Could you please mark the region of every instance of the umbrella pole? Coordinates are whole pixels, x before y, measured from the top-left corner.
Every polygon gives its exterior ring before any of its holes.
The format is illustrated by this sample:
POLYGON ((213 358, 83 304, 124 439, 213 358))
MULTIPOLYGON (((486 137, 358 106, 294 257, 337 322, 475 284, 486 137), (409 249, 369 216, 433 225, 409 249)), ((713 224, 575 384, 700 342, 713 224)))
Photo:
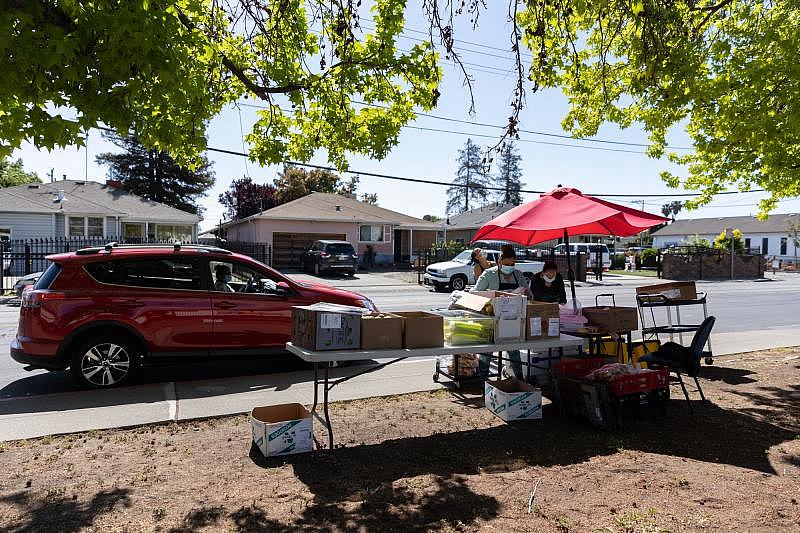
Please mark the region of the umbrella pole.
POLYGON ((568 272, 568 279, 570 283, 573 308, 574 311, 577 311, 577 305, 575 289, 575 274, 572 267, 570 251, 569 245, 568 232, 566 228, 564 230, 564 241, 566 248, 566 256, 568 272))

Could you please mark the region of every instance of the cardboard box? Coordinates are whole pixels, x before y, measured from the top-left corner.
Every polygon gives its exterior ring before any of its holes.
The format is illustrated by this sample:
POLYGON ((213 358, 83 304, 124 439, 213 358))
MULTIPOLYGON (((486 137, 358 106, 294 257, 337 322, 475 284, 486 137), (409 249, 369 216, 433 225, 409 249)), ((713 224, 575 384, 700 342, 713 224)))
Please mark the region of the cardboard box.
POLYGON ((361 350, 396 349, 403 348, 403 318, 394 314, 384 313, 373 313, 366 315, 362 315, 360 327, 361 331, 361 350))
POLYGON ((250 418, 253 441, 265 457, 277 456, 309 452, 313 450, 313 426, 311 413, 300 404, 292 403, 271 406, 257 407, 251 411, 250 418))
POLYGON ((454 304, 456 307, 503 319, 519 319, 524 317, 525 307, 527 300, 526 296, 502 291, 480 291, 463 294, 454 304))
POLYGON ((506 319, 496 318, 494 326, 494 343, 521 341, 524 337, 524 333, 525 319, 506 319))
POLYGON ((410 311, 408 312, 397 312, 392 314, 403 318, 403 348, 423 348, 440 347, 444 345, 443 319, 442 315, 419 311, 410 311))
POLYGON ((636 290, 636 295, 660 294, 669 299, 676 300, 692 300, 697 298, 696 286, 694 281, 687 281, 683 282, 673 282, 637 287, 636 290))
POLYGON ((601 333, 613 333, 633 331, 638 330, 638 313, 637 308, 633 307, 583 307, 583 316, 587 318, 589 325, 596 326, 601 333))
POLYGON ((525 338, 528 340, 536 340, 557 337, 560 335, 560 318, 559 305, 555 303, 537 302, 527 302, 526 310, 525 338))
POLYGON ((364 309, 356 307, 324 303, 318 303, 310 306, 296 306, 292 308, 292 343, 297 346, 318 351, 329 350, 356 349, 360 348, 360 321, 364 309))
POLYGON ((513 378, 497 381, 486 381, 484 397, 485 405, 490 411, 500 418, 505 421, 542 419, 542 395, 540 390, 529 384, 513 378))

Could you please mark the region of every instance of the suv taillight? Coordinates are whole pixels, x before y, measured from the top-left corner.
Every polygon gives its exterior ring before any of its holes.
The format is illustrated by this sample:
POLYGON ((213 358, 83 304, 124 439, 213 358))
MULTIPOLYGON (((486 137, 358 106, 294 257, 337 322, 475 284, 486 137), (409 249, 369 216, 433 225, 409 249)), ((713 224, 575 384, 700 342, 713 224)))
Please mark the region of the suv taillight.
POLYGON ((46 290, 29 290, 22 293, 22 308, 40 308, 45 301, 59 300, 64 299, 65 294, 61 292, 57 292, 46 290))
POLYGON ((321 252, 320 257, 325 258, 330 257, 330 254, 326 252, 321 252))

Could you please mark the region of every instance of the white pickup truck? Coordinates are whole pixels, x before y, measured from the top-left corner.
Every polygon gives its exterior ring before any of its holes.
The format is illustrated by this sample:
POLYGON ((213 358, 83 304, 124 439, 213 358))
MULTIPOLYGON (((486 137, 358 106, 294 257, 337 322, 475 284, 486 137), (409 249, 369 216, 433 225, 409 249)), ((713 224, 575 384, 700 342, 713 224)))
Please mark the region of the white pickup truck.
MULTIPOLYGON (((428 266, 423 278, 424 284, 431 286, 437 291, 446 289, 455 290, 463 290, 468 285, 472 285, 476 282, 473 272, 473 266, 470 262, 471 256, 471 250, 465 250, 449 261, 437 263, 428 266)), ((543 269, 544 263, 539 261, 532 261, 516 260, 516 267, 529 279, 543 269)), ((501 252, 496 250, 483 250, 483 255, 491 262, 496 264, 501 252)))

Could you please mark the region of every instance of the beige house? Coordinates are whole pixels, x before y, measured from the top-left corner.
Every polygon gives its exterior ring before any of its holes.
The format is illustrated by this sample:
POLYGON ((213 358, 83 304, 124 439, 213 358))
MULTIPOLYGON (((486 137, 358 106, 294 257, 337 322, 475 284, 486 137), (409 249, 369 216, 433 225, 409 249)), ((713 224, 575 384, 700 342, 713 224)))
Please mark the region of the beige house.
POLYGON ((370 246, 376 255, 375 262, 380 265, 409 263, 419 250, 429 247, 436 239, 436 233, 439 225, 340 195, 316 192, 301 198, 245 218, 222 224, 227 233, 227 240, 271 244, 273 252, 273 265, 277 268, 291 268, 299 265, 301 255, 315 240, 324 239, 346 240, 353 245, 362 259, 370 246))

